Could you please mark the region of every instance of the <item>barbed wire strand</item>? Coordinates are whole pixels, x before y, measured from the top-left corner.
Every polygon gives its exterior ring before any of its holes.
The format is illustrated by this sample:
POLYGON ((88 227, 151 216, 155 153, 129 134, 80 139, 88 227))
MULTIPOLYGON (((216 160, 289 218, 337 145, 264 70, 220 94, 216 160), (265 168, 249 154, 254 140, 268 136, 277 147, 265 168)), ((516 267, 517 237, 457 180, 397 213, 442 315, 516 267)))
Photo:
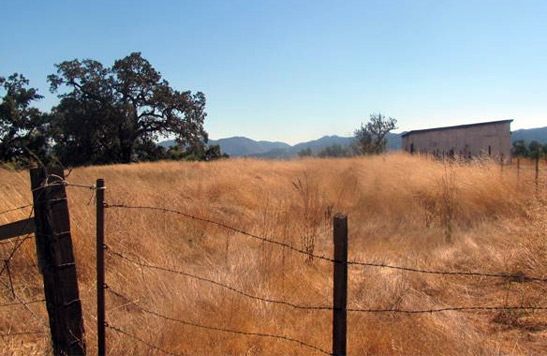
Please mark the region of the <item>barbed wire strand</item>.
MULTIPOLYGON (((27 302, 14 292, 15 297, 20 303, 43 327, 49 330, 50 328, 41 317, 38 316, 33 310, 28 307, 27 302)), ((0 284, 1 284, 8 288, 9 286, 4 282, 0 280, 0 284)))
MULTIPOLYGON (((183 216, 188 218, 218 226, 258 240, 283 247, 306 256, 334 263, 345 263, 332 258, 314 254, 286 243, 272 239, 256 235, 220 222, 215 221, 205 218, 195 216, 181 211, 159 207, 145 206, 134 206, 122 204, 105 204, 105 208, 117 208, 134 209, 153 210, 171 213, 183 216)), ((417 273, 437 275, 466 276, 479 277, 511 279, 517 281, 532 281, 547 282, 547 278, 539 277, 530 277, 523 275, 474 272, 458 271, 439 271, 422 269, 378 263, 364 262, 351 260, 346 262, 349 266, 350 265, 391 269, 417 273)))
POLYGON ((152 344, 146 341, 141 338, 127 332, 115 326, 106 323, 106 327, 115 331, 134 340, 138 341, 142 343, 150 348, 154 349, 168 355, 173 356, 184 356, 184 355, 171 352, 152 344))
POLYGON ((119 252, 110 249, 106 251, 111 255, 122 259, 139 266, 146 268, 178 274, 204 282, 226 289, 243 296, 252 299, 273 304, 277 304, 291 307, 295 309, 310 310, 332 310, 332 308, 327 306, 305 306, 285 301, 256 296, 222 283, 203 277, 182 271, 145 263, 134 260, 125 256, 119 252))
POLYGON ((58 186, 62 186, 75 187, 89 189, 93 190, 96 189, 96 185, 88 185, 76 183, 72 183, 67 181, 63 178, 58 175, 52 174, 48 174, 41 185, 31 190, 33 192, 43 189, 47 187, 58 186), (50 178, 54 178, 58 179, 55 182, 51 183, 49 181, 50 178))
POLYGON ((365 309, 347 308, 346 310, 349 312, 355 312, 378 313, 392 313, 415 314, 426 314, 450 311, 481 311, 504 310, 529 310, 533 311, 538 310, 547 310, 547 306, 472 306, 468 307, 449 307, 433 309, 417 310, 393 309, 365 309))
POLYGON ((33 204, 26 204, 28 205, 21 206, 11 209, 0 212, 0 215, 6 214, 10 212, 11 212, 28 208, 33 206, 33 204))
MULTIPOLYGON (((166 320, 179 323, 185 325, 214 331, 218 331, 241 335, 250 336, 279 339, 295 343, 325 354, 329 355, 332 354, 318 347, 305 342, 282 335, 271 334, 269 333, 253 332, 230 329, 195 323, 180 319, 170 317, 145 308, 133 301, 132 305, 143 312, 160 318, 166 320)), ((116 296, 129 300, 131 299, 119 293, 115 293, 116 296)), ((113 291, 107 288, 111 293, 113 291)))
POLYGON ((105 203, 105 208, 117 208, 134 209, 153 210, 171 213, 183 216, 194 220, 203 222, 218 226, 241 234, 265 242, 283 247, 305 255, 330 262, 337 262, 336 260, 323 256, 315 255, 304 250, 295 247, 289 244, 272 239, 256 235, 233 227, 223 223, 200 217, 189 214, 181 211, 159 207, 143 206, 133 206, 122 204, 111 204, 105 203))
MULTIPOLYGON (((255 296, 225 284, 185 272, 163 267, 137 261, 131 259, 116 251, 109 249, 110 256, 115 256, 129 262, 143 267, 182 275, 215 285, 252 299, 268 303, 285 305, 296 309, 313 310, 334 310, 338 308, 327 306, 304 306, 285 301, 277 300, 255 296)), ((461 311, 484 310, 546 310, 547 307, 539 306, 473 306, 471 307, 449 307, 433 309, 417 310, 393 309, 395 308, 383 309, 357 308, 346 308, 346 311, 351 312, 380 313, 397 313, 416 314, 433 313, 447 311, 461 311)), ((125 298, 124 296, 108 287, 111 293, 120 297, 125 298)))
MULTIPOLYGON (((0 304, 0 307, 6 307, 20 305, 24 303, 18 302, 13 302, 11 303, 0 304)), ((43 302, 45 302, 45 299, 36 299, 38 300, 25 301, 24 305, 25 304, 33 304, 43 302)))
POLYGON ((408 272, 412 272, 424 274, 444 275, 467 276, 481 277, 492 278, 498 278, 509 279, 517 281, 530 281, 547 282, 547 278, 539 277, 530 277, 525 275, 515 274, 504 274, 488 273, 478 272, 456 271, 440 271, 421 269, 413 268, 409 267, 397 266, 380 263, 375 263, 355 261, 348 261, 347 264, 349 265, 353 265, 382 268, 400 270, 408 272))

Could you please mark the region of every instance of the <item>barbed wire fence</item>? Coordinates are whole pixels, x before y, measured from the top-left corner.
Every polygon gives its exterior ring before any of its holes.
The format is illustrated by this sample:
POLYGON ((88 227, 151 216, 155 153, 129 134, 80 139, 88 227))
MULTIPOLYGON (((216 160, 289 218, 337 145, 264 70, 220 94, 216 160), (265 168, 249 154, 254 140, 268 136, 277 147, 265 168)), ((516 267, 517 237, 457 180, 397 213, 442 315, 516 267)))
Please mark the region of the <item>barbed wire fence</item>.
MULTIPOLYGON (((347 306, 347 267, 351 266, 367 268, 399 270, 403 272, 435 276, 453 276, 475 278, 494 278, 523 283, 530 282, 544 284, 547 280, 545 276, 533 276, 522 273, 512 274, 469 271, 421 269, 413 267, 347 259, 347 230, 345 234, 346 244, 345 258, 325 256, 310 252, 274 238, 262 236, 225 223, 196 215, 186 211, 165 207, 106 203, 104 199, 105 189, 104 180, 98 180, 96 185, 75 184, 66 181, 62 174, 47 174, 41 184, 32 188, 35 203, 25 205, 2 211, 1 215, 30 208, 29 220, 35 210, 36 206, 42 203, 41 199, 48 188, 71 187, 89 189, 92 195, 90 201, 96 196, 97 202, 97 253, 102 255, 103 264, 97 263, 98 279, 97 288, 98 306, 97 313, 99 344, 99 355, 106 354, 106 328, 122 336, 141 343, 149 348, 168 355, 179 355, 161 346, 157 345, 106 320, 104 291, 126 301, 126 305, 130 305, 143 313, 162 320, 200 329, 242 336, 265 338, 299 345, 307 350, 322 354, 335 355, 346 354, 346 343, 347 313, 397 313, 411 315, 437 313, 452 311, 464 312, 521 310, 526 311, 546 311, 547 306, 537 305, 494 305, 452 306, 424 309, 380 308, 356 308, 347 306), (345 271, 346 285, 341 289, 334 276, 333 305, 302 305, 291 301, 256 295, 219 280, 216 280, 174 267, 142 261, 142 256, 130 254, 114 246, 107 245, 104 240, 104 216, 107 209, 147 211, 159 211, 202 222, 307 257, 332 264, 335 270, 345 271), (178 275, 225 290, 253 301, 278 305, 297 310, 333 312, 333 329, 343 329, 343 333, 333 337, 333 351, 328 351, 322 347, 286 335, 263 332, 259 330, 243 330, 182 319, 162 313, 156 308, 150 307, 129 298, 121 291, 115 290, 108 286, 104 278, 104 253, 109 257, 143 268, 173 275, 178 275), (336 305, 337 294, 344 300, 336 305), (343 322, 344 326, 336 325, 335 321, 343 322), (339 348, 335 348, 337 342, 339 348)), ((0 280, 0 282, 11 294, 13 301, 0 304, 0 308, 23 306, 42 326, 42 330, 0 330, 0 338, 26 335, 41 335, 45 337, 51 331, 45 320, 28 306, 48 301, 48 297, 26 300, 15 292, 11 275, 11 268, 34 267, 41 268, 39 259, 38 264, 14 266, 11 262, 24 243, 31 240, 33 233, 23 233, 28 230, 28 225, 20 230, 25 237, 18 237, 14 240, 0 241, 1 245, 12 244, 11 248, 0 270, 0 276, 6 275, 7 281, 0 280)), ((46 199, 48 204, 62 202, 66 205, 66 196, 53 199, 49 195, 46 199)), ((82 335, 73 342, 80 342, 85 355, 85 343, 82 335)), ((67 235, 65 231, 55 231, 52 236, 57 237, 67 235)), ((59 267, 72 266, 76 263, 72 262, 59 267)), ((335 243, 338 232, 334 231, 335 243)))
MULTIPOLYGON (((43 330, 18 330, 12 331, 11 329, 6 331, 0 331, 0 336, 4 338, 10 337, 38 335, 45 337, 48 327, 43 318, 39 316, 37 312, 31 309, 29 305, 46 302, 44 298, 39 299, 27 300, 21 297, 15 290, 11 272, 13 268, 20 268, 23 266, 13 266, 12 261, 26 241, 30 241, 34 234, 30 233, 25 234, 27 228, 26 223, 16 235, 24 235, 24 237, 16 237, 15 241, 9 240, 1 242, 3 246, 10 244, 12 247, 7 256, 3 258, 3 265, 0 271, 0 276, 7 275, 7 282, 0 279, 0 284, 7 290, 13 302, 4 303, 0 304, 0 308, 5 308, 22 307, 42 326, 43 330)), ((7 210, 0 213, 0 215, 29 208, 31 208, 29 219, 31 218, 34 210, 34 204, 27 204, 27 205, 7 210)))
POLYGON ((79 303, 75 266, 73 258, 66 192, 64 187, 72 187, 89 189, 93 192, 96 187, 66 182, 62 169, 39 167, 31 170, 31 192, 33 196, 33 203, 12 208, 0 212, 0 216, 30 208, 28 218, 0 226, 0 245, 3 252, 7 249, 8 253, 3 259, 3 264, 0 269, 0 277, 5 276, 6 280, 0 280, 0 284, 4 287, 6 292, 4 298, 12 301, 0 303, 0 309, 6 308, 23 307, 41 326, 43 330, 36 330, 24 324, 16 323, 17 327, 13 329, 10 322, 7 330, 0 330, 0 337, 7 338, 30 336, 51 337, 52 342, 44 353, 85 355, 85 341, 79 331, 83 331, 83 322, 75 316, 81 307, 79 303), (18 269, 33 267, 42 275, 44 290, 43 295, 32 299, 23 298, 16 290, 12 276, 14 268, 18 269), (14 259, 22 249, 22 245, 34 239, 36 243, 36 253, 37 263, 12 264, 14 259), (49 316, 49 325, 43 316, 44 309, 34 310, 31 305, 45 305, 49 316))
MULTIPOLYGON (((347 307, 347 284, 344 291, 338 291, 343 298, 342 307, 335 302, 337 295, 333 297, 334 305, 303 305, 285 300, 256 295, 229 284, 177 268, 150 262, 143 262, 143 256, 131 256, 116 247, 103 243, 104 252, 110 257, 138 267, 173 275, 178 275, 228 291, 241 297, 260 302, 274 304, 294 309, 313 311, 329 311, 333 313, 333 322, 341 316, 335 313, 342 313, 342 321, 346 323, 346 313, 397 313, 410 315, 439 313, 451 311, 462 312, 493 311, 512 311, 519 310, 532 312, 547 310, 547 306, 539 305, 491 305, 449 306, 437 308, 417 309, 389 308, 363 308, 347 307)), ((502 279, 518 283, 530 282, 543 284, 547 282, 547 278, 543 276, 532 276, 521 273, 512 274, 475 271, 422 269, 412 267, 347 259, 347 249, 345 259, 335 258, 313 253, 276 239, 255 234, 222 222, 203 217, 185 211, 164 207, 102 202, 105 210, 113 209, 147 211, 151 212, 156 211, 173 214, 178 216, 216 226, 234 233, 284 249, 288 251, 325 262, 331 263, 334 267, 341 266, 346 269, 346 279, 348 266, 381 269, 391 269, 409 273, 437 276, 502 279)), ((339 336, 344 340, 335 340, 337 336, 333 336, 333 350, 329 351, 319 346, 315 345, 283 335, 270 334, 257 331, 246 331, 203 324, 166 315, 155 308, 147 307, 118 291, 113 289, 106 282, 103 287, 110 294, 125 301, 125 306, 131 306, 144 313, 160 319, 181 324, 192 327, 221 332, 231 333, 243 336, 255 336, 275 339, 281 342, 292 342, 317 353, 333 355, 346 355, 346 325, 343 326, 344 332, 339 336), (335 348, 336 343, 340 344, 335 348)), ((177 354, 119 327, 105 321, 105 327, 123 336, 138 342, 164 354, 173 355, 177 354)), ((337 329, 340 325, 333 325, 333 333, 337 329)), ((337 293, 335 280, 333 293, 337 293)), ((336 236, 340 234, 334 231, 336 245, 336 236)), ((346 232, 346 248, 347 246, 347 230, 346 232)))

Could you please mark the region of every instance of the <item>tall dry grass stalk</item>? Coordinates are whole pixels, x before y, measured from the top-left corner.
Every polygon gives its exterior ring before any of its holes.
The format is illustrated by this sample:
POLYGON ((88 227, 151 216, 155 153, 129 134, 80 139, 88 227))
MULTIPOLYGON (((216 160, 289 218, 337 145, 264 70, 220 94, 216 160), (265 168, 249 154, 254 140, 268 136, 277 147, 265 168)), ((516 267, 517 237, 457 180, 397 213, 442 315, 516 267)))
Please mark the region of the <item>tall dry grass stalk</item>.
MULTIPOLYGON (((394 154, 379 157, 339 159, 312 159, 286 162, 239 159, 207 163, 179 163, 167 162, 81 168, 74 170, 68 180, 92 185, 97 177, 106 179, 108 203, 166 207, 220 222, 321 255, 332 255, 332 215, 339 211, 349 214, 349 259, 439 270, 466 270, 547 277, 547 222, 545 189, 536 195, 532 172, 521 170, 518 183, 516 170, 487 162, 448 165, 418 157, 394 154)), ((179 275, 139 267, 114 257, 107 257, 107 279, 109 287, 127 296, 129 300, 107 294, 108 322, 170 352, 193 355, 269 355, 314 354, 310 349, 286 341, 209 331, 164 320, 140 311, 135 304, 184 320, 217 327, 285 335, 330 350, 331 312, 299 310, 249 299, 228 290, 179 275)), ((250 294, 306 305, 331 305, 332 266, 222 228, 166 212, 108 209, 106 239, 110 248, 142 262, 174 268, 227 284, 250 294)), ((349 313, 349 354, 408 355, 447 355, 540 354, 546 352, 547 313, 449 312, 417 315, 349 313)), ((449 306, 506 305, 547 305, 546 284, 490 279, 419 275, 399 271, 351 266, 349 273, 349 306, 357 308, 388 308, 425 309, 449 306)), ((68 187, 69 204, 89 353, 95 353, 95 269, 94 208, 90 191, 68 187)), ((31 202, 28 173, 0 171, 0 211, 31 202)), ((15 294, 27 299, 39 298, 42 294, 41 280, 35 267, 11 268, 15 294)), ((23 307, 0 308, 0 331, 41 329, 40 322, 23 307)), ((47 338, 22 336, 2 339, 2 354, 44 354, 51 352, 47 338)), ((108 329, 107 344, 111 354, 161 355, 157 351, 108 329)), ((25 266, 35 261, 34 242, 26 243, 12 263, 25 266)), ((0 224, 26 217, 27 210, 0 215, 0 224)), ((44 305, 29 305, 39 318, 47 319, 44 305)), ((12 301, 11 292, 2 285, 0 304, 12 301)), ((0 245, 2 256, 8 255, 12 244, 0 245)))

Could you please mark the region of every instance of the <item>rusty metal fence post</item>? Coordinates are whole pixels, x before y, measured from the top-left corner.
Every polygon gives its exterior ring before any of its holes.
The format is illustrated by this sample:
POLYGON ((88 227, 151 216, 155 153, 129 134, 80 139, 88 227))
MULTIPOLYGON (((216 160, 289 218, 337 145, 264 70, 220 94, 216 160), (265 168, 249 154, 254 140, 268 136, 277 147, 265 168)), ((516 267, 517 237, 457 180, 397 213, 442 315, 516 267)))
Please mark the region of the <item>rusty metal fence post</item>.
POLYGON ((105 211, 104 198, 106 187, 103 179, 97 179, 96 186, 97 191, 96 196, 96 226, 97 244, 96 248, 97 252, 97 325, 98 347, 98 355, 102 356, 106 355, 105 327, 106 327, 105 312, 105 287, 106 289, 105 276, 104 251, 106 246, 104 240, 104 219, 105 211))
POLYGON ((347 290, 348 268, 347 262, 348 252, 348 237, 347 216, 339 213, 334 217, 333 224, 334 250, 333 283, 333 328, 332 351, 332 355, 339 356, 345 356, 347 345, 347 290))

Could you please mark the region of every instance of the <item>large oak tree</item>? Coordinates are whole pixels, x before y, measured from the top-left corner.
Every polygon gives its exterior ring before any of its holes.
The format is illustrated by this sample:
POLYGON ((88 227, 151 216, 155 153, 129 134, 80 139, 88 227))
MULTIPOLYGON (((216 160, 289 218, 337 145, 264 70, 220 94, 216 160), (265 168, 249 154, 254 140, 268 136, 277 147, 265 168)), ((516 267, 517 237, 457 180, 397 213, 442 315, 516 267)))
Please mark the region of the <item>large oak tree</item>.
POLYGON ((51 91, 59 94, 60 102, 53 110, 54 118, 52 123, 56 152, 63 162, 75 164, 125 163, 160 154, 154 142, 160 137, 174 136, 181 147, 188 149, 206 146, 208 136, 202 125, 206 116, 205 109, 206 100, 204 94, 200 92, 193 94, 189 91, 179 91, 174 89, 149 62, 136 52, 114 63, 113 67, 105 67, 99 62, 91 59, 66 61, 56 65, 57 73, 48 76, 51 91))

